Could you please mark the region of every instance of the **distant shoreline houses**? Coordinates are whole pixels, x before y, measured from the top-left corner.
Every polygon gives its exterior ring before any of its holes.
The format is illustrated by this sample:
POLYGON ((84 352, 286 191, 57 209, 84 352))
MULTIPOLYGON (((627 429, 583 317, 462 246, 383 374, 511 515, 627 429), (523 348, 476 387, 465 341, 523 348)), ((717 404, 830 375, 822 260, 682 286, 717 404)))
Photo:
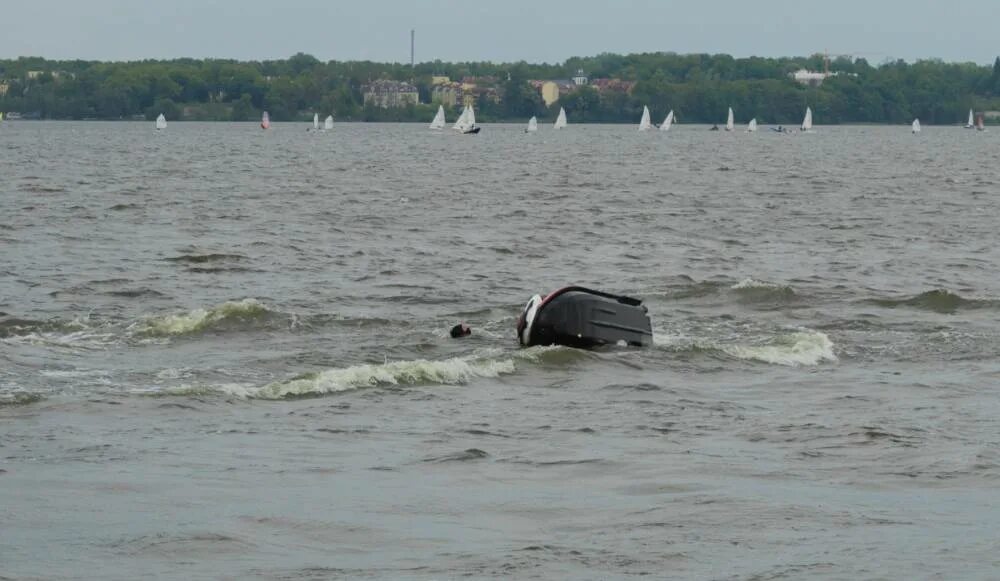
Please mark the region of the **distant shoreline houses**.
MULTIPOLYGON (((494 77, 465 77, 458 81, 453 81, 450 77, 443 75, 432 75, 430 82, 430 104, 438 104, 448 107, 473 106, 481 99, 486 99, 496 104, 502 103, 502 81, 494 77)), ((527 81, 540 95, 546 107, 551 106, 565 96, 587 85, 600 93, 607 92, 618 92, 631 94, 636 82, 612 78, 589 79, 581 69, 577 73, 572 79, 531 80, 527 81)), ((413 84, 400 81, 378 80, 362 85, 363 101, 366 106, 370 104, 382 108, 402 108, 412 104, 419 104, 419 91, 413 84)))

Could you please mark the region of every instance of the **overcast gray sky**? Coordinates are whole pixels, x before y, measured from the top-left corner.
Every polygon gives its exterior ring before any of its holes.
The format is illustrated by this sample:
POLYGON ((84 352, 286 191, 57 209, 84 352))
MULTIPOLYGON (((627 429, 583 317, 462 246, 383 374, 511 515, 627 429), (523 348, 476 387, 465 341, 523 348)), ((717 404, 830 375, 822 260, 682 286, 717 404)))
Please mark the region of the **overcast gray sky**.
POLYGON ((1000 51, 996 34, 1000 0, 732 0, 624 0, 620 1, 568 0, 350 0, 159 0, 13 0, 3 1, 0 58, 34 56, 107 60, 188 57, 216 57, 248 60, 283 58, 302 51, 323 59, 409 62, 409 29, 416 29, 416 60, 561 62, 570 56, 655 51, 727 53, 739 56, 802 56, 825 51, 863 57, 876 64, 887 58, 939 58, 949 61, 991 62, 1000 51))

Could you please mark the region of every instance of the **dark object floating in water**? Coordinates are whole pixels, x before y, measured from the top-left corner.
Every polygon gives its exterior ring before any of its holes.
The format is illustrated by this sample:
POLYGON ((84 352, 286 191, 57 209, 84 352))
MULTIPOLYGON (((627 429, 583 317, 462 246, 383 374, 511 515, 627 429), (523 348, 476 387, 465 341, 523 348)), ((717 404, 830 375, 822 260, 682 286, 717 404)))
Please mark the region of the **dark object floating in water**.
POLYGON ((451 328, 450 333, 451 338, 458 338, 468 336, 472 333, 471 329, 468 325, 464 323, 460 323, 451 328))
POLYGON ((477 126, 470 129, 461 132, 464 134, 477 134, 479 133, 481 128, 477 126))
POLYGON ((576 286, 570 286, 553 292, 544 297, 536 295, 529 300, 517 322, 518 341, 522 346, 545 345, 561 345, 580 348, 591 348, 623 342, 628 345, 638 347, 649 346, 652 342, 651 324, 646 308, 639 299, 616 295, 576 286))

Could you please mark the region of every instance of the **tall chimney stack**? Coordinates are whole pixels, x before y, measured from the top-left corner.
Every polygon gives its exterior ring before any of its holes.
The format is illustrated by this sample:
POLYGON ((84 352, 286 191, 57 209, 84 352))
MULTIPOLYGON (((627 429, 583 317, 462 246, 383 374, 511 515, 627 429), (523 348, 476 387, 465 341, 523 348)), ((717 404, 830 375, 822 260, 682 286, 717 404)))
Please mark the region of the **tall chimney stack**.
POLYGON ((413 69, 415 65, 415 54, 414 50, 415 46, 415 30, 411 28, 411 69, 413 69))

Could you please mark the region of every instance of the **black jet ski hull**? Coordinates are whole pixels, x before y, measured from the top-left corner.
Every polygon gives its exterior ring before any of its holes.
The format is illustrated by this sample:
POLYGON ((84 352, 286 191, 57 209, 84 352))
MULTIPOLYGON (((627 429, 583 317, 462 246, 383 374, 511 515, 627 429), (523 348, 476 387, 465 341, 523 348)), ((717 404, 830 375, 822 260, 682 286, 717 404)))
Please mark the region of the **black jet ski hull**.
POLYGON ((543 298, 536 296, 528 303, 517 324, 518 340, 523 346, 544 345, 561 345, 580 348, 592 348, 623 343, 630 346, 641 347, 652 345, 652 330, 647 310, 638 299, 614 295, 581 287, 568 287, 554 292, 543 298))

